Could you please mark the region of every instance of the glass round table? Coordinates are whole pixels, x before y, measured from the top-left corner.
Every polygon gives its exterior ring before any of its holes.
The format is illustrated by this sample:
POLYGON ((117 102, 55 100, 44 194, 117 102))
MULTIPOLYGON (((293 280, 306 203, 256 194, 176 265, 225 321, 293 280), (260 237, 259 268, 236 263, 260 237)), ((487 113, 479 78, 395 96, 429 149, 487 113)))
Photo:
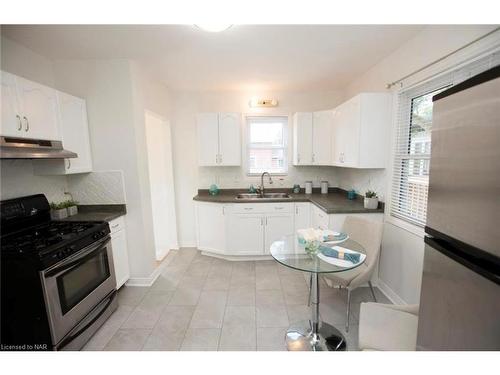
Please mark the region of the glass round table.
MULTIPOLYGON (((343 262, 343 265, 336 265, 323 260, 316 255, 309 255, 305 250, 303 245, 298 244, 296 236, 290 235, 272 243, 270 247, 270 253, 275 260, 284 266, 311 274, 311 299, 311 320, 295 323, 288 328, 285 338, 287 349, 293 351, 325 351, 346 350, 347 346, 345 338, 339 330, 331 325, 320 320, 319 313, 320 293, 318 279, 318 274, 343 272, 357 267, 364 263, 364 258, 357 263, 343 262)), ((358 243, 350 239, 348 239, 335 245, 364 254, 366 250, 358 243)))

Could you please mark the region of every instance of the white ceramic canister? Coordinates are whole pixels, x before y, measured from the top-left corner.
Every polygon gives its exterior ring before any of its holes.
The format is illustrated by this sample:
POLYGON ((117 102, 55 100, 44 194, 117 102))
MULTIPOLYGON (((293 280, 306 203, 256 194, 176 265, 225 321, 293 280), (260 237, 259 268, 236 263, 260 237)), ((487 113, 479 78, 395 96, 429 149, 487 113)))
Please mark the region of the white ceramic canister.
POLYGON ((312 181, 306 181, 305 184, 305 193, 308 194, 312 194, 312 181))
POLYGON ((328 194, 328 181, 321 181, 321 194, 328 194))

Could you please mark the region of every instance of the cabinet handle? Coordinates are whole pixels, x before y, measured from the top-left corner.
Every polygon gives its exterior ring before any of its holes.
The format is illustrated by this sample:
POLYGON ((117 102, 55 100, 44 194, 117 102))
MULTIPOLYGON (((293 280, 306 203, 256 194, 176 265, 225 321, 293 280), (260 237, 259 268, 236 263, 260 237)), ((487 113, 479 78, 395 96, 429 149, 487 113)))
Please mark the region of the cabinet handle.
POLYGON ((222 163, 222 154, 219 154, 219 163, 222 163))
POLYGON ((216 154, 216 164, 220 163, 219 162, 218 159, 219 161, 218 157, 218 154, 216 154))
POLYGON ((222 210, 222 214, 225 215, 225 208, 223 205, 222 210))
POLYGON ((300 154, 297 155, 297 161, 299 165, 300 163, 300 154))
POLYGON ((17 114, 16 113, 16 117, 18 121, 18 126, 17 130, 20 131, 22 130, 22 124, 21 117, 17 114))
POLYGON ((296 214, 298 214, 298 208, 296 205, 295 210, 296 214))
POLYGON ((119 224, 115 224, 110 227, 112 228, 116 228, 120 225, 119 224))
POLYGON ((68 164, 67 162, 67 168, 65 169, 70 169, 71 165, 71 159, 67 159, 68 164))
POLYGON ((312 161, 314 164, 315 160, 315 156, 316 155, 312 154, 312 161))
POLYGON ((261 218, 261 226, 263 226, 263 218, 261 218))
POLYGON ((276 206, 275 209, 277 210, 281 210, 285 207, 280 206, 282 207, 278 206, 276 206))
POLYGON ((265 224, 267 227, 267 217, 265 217, 265 224))
POLYGON ((28 132, 30 128, 29 122, 27 117, 25 116, 23 116, 23 118, 25 121, 25 131, 28 132))
POLYGON ((251 207, 244 207, 244 210, 253 210, 253 208, 251 207))

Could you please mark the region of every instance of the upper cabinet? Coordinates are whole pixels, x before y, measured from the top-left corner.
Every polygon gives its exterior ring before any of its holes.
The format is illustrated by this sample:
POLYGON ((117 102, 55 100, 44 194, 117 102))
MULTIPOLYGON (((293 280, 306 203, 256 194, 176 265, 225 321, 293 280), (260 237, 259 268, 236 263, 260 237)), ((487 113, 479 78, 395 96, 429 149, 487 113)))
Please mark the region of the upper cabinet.
POLYGON ((6 136, 22 138, 29 138, 49 140, 61 140, 61 136, 59 130, 59 119, 56 90, 48 87, 5 72, 1 72, 2 92, 2 124, 1 135, 6 136))
POLYGON ((57 96, 60 114, 60 131, 64 148, 76 153, 79 157, 68 159, 44 160, 33 160, 35 174, 59 175, 92 172, 92 161, 87 116, 86 104, 85 100, 62 92, 57 92, 57 96))
POLYGON ((200 166, 237 166, 241 165, 241 114, 237 113, 203 113, 197 115, 198 145, 198 160, 200 166))
POLYGON ((344 167, 359 168, 385 168, 389 143, 389 127, 391 119, 391 95, 384 93, 361 93, 334 109, 333 114, 333 124, 331 136, 332 142, 331 165, 344 167))
POLYGON ((293 123, 293 165, 331 165, 331 136, 333 116, 333 111, 320 111, 318 112, 299 112, 294 114, 293 123))

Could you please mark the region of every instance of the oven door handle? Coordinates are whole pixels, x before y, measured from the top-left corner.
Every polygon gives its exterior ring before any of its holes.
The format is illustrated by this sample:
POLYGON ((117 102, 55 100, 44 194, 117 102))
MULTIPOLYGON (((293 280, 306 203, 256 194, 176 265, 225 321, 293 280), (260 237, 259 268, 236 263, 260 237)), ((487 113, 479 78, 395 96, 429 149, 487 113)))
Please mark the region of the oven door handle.
POLYGON ((110 241, 110 236, 103 241, 93 245, 91 249, 83 253, 76 259, 67 263, 58 266, 45 272, 43 277, 51 277, 62 272, 62 271, 70 269, 77 265, 81 264, 90 258, 94 256, 94 253, 100 250, 110 241))
POLYGON ((59 348, 63 348, 66 346, 83 333, 87 331, 87 329, 93 325, 107 310, 115 298, 116 298, 117 294, 116 290, 114 290, 105 305, 97 315, 93 318, 82 328, 73 334, 69 336, 62 340, 58 346, 59 348))

